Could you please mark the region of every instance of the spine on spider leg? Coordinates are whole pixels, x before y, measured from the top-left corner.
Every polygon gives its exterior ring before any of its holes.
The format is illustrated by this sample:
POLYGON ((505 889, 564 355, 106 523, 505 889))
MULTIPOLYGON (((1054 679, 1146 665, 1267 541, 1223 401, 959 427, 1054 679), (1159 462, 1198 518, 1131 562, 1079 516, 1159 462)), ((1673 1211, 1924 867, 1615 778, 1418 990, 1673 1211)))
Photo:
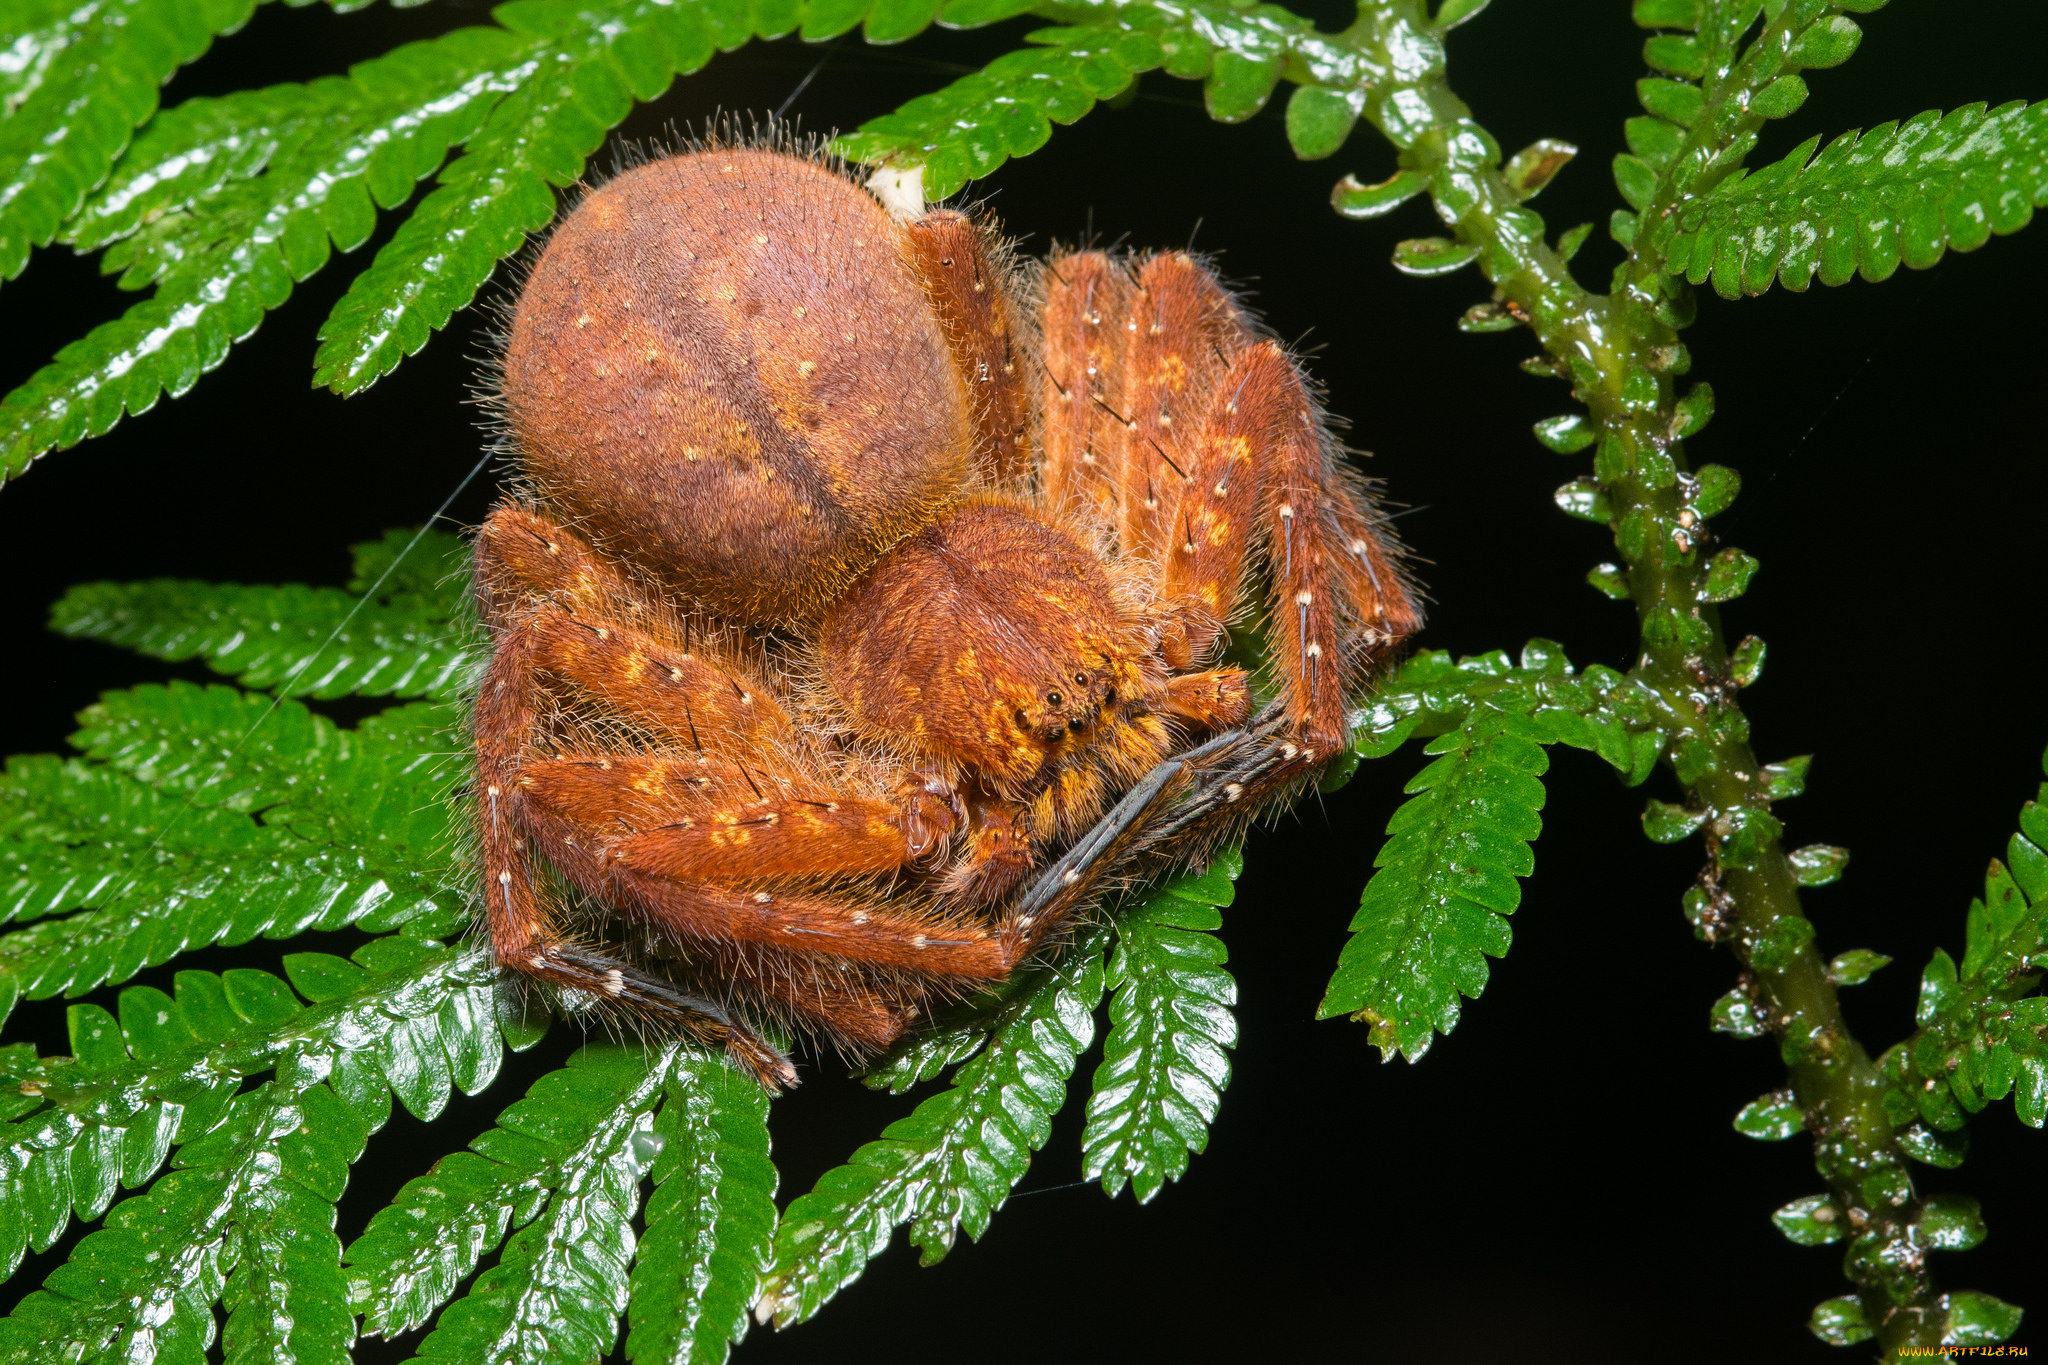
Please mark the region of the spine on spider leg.
POLYGON ((968 409, 976 430, 976 465, 982 477, 999 486, 1021 483, 1029 478, 1031 459, 1023 360, 1029 348, 1020 343, 1011 306, 1014 270, 1003 251, 988 249, 999 239, 956 210, 938 210, 910 223, 908 232, 912 261, 940 323, 966 391, 968 409))
POLYGON ((1106 526, 1115 520, 1124 429, 1112 410, 1123 390, 1121 355, 1131 283, 1121 263, 1101 251, 1055 255, 1046 266, 1042 309, 1044 372, 1036 378, 1040 395, 1043 494, 1048 505, 1063 513, 1093 517, 1106 526))

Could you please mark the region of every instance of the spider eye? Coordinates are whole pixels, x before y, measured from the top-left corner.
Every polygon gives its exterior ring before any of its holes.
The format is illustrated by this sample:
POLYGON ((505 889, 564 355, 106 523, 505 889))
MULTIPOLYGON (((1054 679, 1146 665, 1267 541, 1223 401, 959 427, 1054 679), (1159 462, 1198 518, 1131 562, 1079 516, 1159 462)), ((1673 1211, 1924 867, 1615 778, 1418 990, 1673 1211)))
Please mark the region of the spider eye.
POLYGON ((1087 687, 1087 679, 1085 675, 1081 674, 1076 674, 1074 680, 1077 686, 1087 687))
POLYGON ((1029 719, 1025 710, 1020 708, 1015 711, 1014 716, 1015 721, 1019 728, 1029 728, 1029 719))
POLYGON ((1068 725, 1068 729, 1073 733, 1078 734, 1086 728, 1086 722, 1082 719, 1078 717, 1069 720, 1068 725))
POLYGON ((1048 692, 1046 699, 1050 706, 1057 707, 1063 704, 1063 698, 1061 692, 1048 692))

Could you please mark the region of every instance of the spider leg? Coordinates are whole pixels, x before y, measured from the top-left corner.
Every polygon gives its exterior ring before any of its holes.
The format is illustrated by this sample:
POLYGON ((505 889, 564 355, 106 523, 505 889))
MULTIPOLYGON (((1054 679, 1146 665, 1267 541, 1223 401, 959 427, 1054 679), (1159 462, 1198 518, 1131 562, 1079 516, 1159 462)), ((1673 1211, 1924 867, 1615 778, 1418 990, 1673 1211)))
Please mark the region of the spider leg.
MULTIPOLYGON (((790 957, 825 957, 934 978, 976 981, 1001 977, 1012 965, 1003 944, 984 922, 967 916, 899 910, 873 894, 812 894, 781 889, 745 889, 722 883, 805 876, 853 876, 902 868, 914 855, 909 831, 935 816, 951 823, 943 805, 919 792, 929 806, 908 812, 881 799, 831 794, 810 783, 713 757, 617 754, 529 762, 520 778, 536 839, 556 868, 585 894, 657 926, 676 939, 703 948, 753 944, 790 957)), ((813 992, 778 995, 772 984, 765 994, 801 1014, 826 1018, 836 1033, 863 1042, 862 1026, 892 1037, 905 1025, 899 1012, 861 1023, 841 1016, 813 992)))
POLYGON ((747 752, 768 745, 796 743, 797 731, 789 715, 765 688, 691 652, 678 649, 632 627, 579 617, 554 606, 542 606, 524 628, 535 638, 535 666, 561 675, 587 693, 679 747, 747 752))
POLYGON ((1091 514, 1106 524, 1115 519, 1124 431, 1102 404, 1121 402, 1125 313, 1132 284, 1121 262, 1097 250, 1056 256, 1048 267, 1040 313, 1044 365, 1039 381, 1042 423, 1041 486, 1045 502, 1055 510, 1091 514))
POLYGON ((716 1003, 677 988, 673 983, 595 951, 562 944, 544 954, 551 967, 576 980, 602 983, 595 992, 610 1003, 630 1008, 637 1016, 664 1021, 707 1046, 723 1049, 770 1090, 794 1087, 799 1079, 789 1059, 716 1003))
POLYGON ((685 939, 760 944, 792 952, 821 955, 929 975, 977 980, 1000 978, 1011 966, 996 936, 987 926, 965 917, 949 918, 892 909, 882 901, 869 905, 789 892, 744 891, 709 883, 675 879, 622 860, 612 865, 602 886, 607 895, 632 906, 661 927, 685 939))
POLYGON ((538 512, 510 504, 498 506, 478 529, 475 565, 480 611, 487 625, 503 629, 538 597, 584 612, 600 612, 614 619, 642 620, 667 614, 665 607, 606 561, 580 536, 538 512))
POLYGON ((719 758, 620 755, 574 757, 528 762, 519 780, 535 808, 573 824, 599 832, 613 860, 664 877, 730 879, 815 875, 846 875, 895 870, 913 859, 944 827, 933 828, 929 806, 906 810, 885 800, 837 794, 719 758))
POLYGON ((1291 726, 1316 757, 1327 756, 1345 741, 1348 698, 1362 680, 1364 667, 1419 626, 1419 612, 1390 552, 1391 541, 1375 531, 1369 516, 1336 471, 1333 447, 1299 373, 1274 344, 1265 344, 1276 414, 1262 511, 1268 548, 1268 643, 1291 726), (1360 648, 1362 632, 1370 630, 1378 643, 1369 652, 1360 648))
POLYGON ((786 1058, 723 1009, 684 994, 629 965, 571 943, 554 920, 540 886, 528 838, 531 822, 518 781, 523 744, 535 725, 531 634, 515 630, 502 639, 483 678, 475 711, 478 787, 484 799, 478 836, 483 875, 484 921, 497 963, 537 982, 575 989, 632 1009, 708 1046, 721 1048, 763 1084, 772 1088, 795 1084, 795 1072, 786 1058))
POLYGON ((1170 543, 1165 547, 1159 599, 1177 617, 1189 657, 1200 660, 1211 650, 1238 600, 1249 550, 1257 534, 1260 503, 1270 478, 1269 461, 1276 433, 1289 410, 1292 367, 1270 342, 1246 349, 1222 375, 1204 417, 1203 431, 1191 459, 1194 469, 1175 506, 1170 543))
POLYGON ((1170 536, 1183 527, 1178 512, 1183 489, 1199 476, 1203 453, 1200 447, 1210 395, 1233 355, 1243 348, 1249 335, 1234 303, 1210 270, 1182 251, 1152 257, 1140 266, 1125 325, 1121 409, 1125 432, 1121 469, 1119 540, 1123 554, 1156 558, 1165 550, 1170 536))
POLYGON ((1003 271, 991 257, 984 232, 965 214, 952 210, 937 210, 908 225, 911 260, 922 280, 966 387, 975 435, 975 464, 984 479, 999 486, 1028 479, 1031 457, 1024 380, 1024 353, 1016 335, 1003 271))
POLYGON ((1405 638, 1421 628, 1421 613, 1392 549, 1396 543, 1362 491, 1339 483, 1330 499, 1342 549, 1337 561, 1347 585, 1346 597, 1353 606, 1352 636, 1358 656, 1355 667, 1369 669, 1384 660, 1405 638))
POLYGON ((1307 752, 1287 737, 1289 727, 1285 703, 1275 701, 1242 728, 1179 756, 1187 773, 1186 782, 1169 805, 1156 809, 1134 839, 1133 854, 1163 848, 1187 831, 1224 815, 1235 815, 1300 774, 1307 752))
POLYGON ((542 641, 528 622, 515 619, 534 582, 499 553, 508 539, 531 549, 538 567, 555 569, 566 592, 602 590, 594 559, 580 541, 530 513, 510 518, 502 508, 487 527, 509 534, 479 536, 477 552, 478 601, 484 622, 499 638, 480 685, 473 717, 477 764, 476 787, 482 799, 478 833, 485 925, 495 959, 504 967, 536 982, 583 991, 725 1052, 770 1088, 795 1084, 795 1072, 786 1058, 723 1008, 685 994, 626 963, 573 943, 554 917, 535 860, 533 819, 521 781, 527 746, 537 731, 540 705, 536 690, 542 641))
POLYGON ((1189 654, 1198 659, 1211 647, 1238 600, 1250 549, 1263 543, 1267 595, 1267 642, 1280 695, 1309 762, 1328 755, 1343 742, 1347 704, 1370 666, 1419 625, 1419 614, 1390 546, 1359 493, 1339 474, 1330 441, 1299 371, 1275 342, 1262 341, 1243 350, 1219 379, 1207 411, 1197 464, 1178 504, 1162 572, 1160 600, 1176 617, 1189 654))
MULTIPOLYGON (((898 1037, 916 1020, 916 999, 949 979, 975 983, 1000 976, 1007 968, 995 946, 961 963, 959 930, 991 938, 982 926, 885 914, 878 919, 874 907, 782 892, 750 891, 645 872, 615 857, 618 841, 587 825, 535 809, 529 823, 555 868, 583 893, 657 929, 727 987, 739 986, 781 1013, 864 1051, 882 1048, 898 1037), (875 990, 877 972, 929 983, 875 990), (867 940, 881 937, 879 951, 867 940)), ((661 979, 625 966, 623 976, 600 983, 611 998, 702 1040, 720 1042, 741 1056, 753 1034, 734 1022, 745 1038, 707 1037, 660 992, 661 979)))
MULTIPOLYGON (((758 944, 788 953, 818 954, 932 975, 983 979, 1002 975, 1008 968, 987 926, 969 917, 901 910, 877 896, 833 896, 776 889, 750 890, 703 879, 707 874, 754 882, 772 873, 749 865, 740 876, 677 839, 694 831, 671 829, 637 830, 565 817, 536 803, 530 820, 538 841, 560 873, 587 895, 655 925, 681 940, 701 944, 758 944)), ((824 872, 861 872, 855 867, 823 867, 824 872)), ((823 866, 825 858, 806 860, 823 866)))
POLYGON ((841 960, 781 951, 758 944, 689 942, 690 957, 702 963, 711 977, 729 990, 739 987, 791 1020, 830 1037, 862 1054, 884 1049, 919 1021, 928 991, 906 985, 888 973, 863 971, 841 960))

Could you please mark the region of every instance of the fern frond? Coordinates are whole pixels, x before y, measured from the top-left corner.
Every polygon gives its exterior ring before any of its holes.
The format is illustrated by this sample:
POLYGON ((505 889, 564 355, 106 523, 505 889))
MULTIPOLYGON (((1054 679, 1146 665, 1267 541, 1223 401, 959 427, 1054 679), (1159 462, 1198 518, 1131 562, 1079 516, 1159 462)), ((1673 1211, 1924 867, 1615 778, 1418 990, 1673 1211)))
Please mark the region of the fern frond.
POLYGON ((365 1331, 389 1333, 421 1320, 514 1224, 524 1224, 505 1245, 498 1262, 446 1309, 419 1349, 420 1359, 459 1361, 466 1365, 579 1365, 610 1353, 627 1303, 640 1184, 663 1144, 653 1125, 653 1111, 685 1053, 674 1043, 660 1048, 588 1045, 565 1068, 545 1075, 464 1155, 449 1158, 408 1186, 348 1251, 352 1303, 367 1314, 365 1331))
POLYGON ((759 1085, 714 1057, 682 1057, 669 1081, 653 1133, 663 1144, 651 1172, 655 1186, 633 1271, 627 1358, 637 1365, 721 1365, 746 1332, 761 1276, 771 1262, 777 1212, 773 1197, 778 1175, 769 1157, 768 1096, 759 1085))
MULTIPOLYGON (((1160 68, 1179 78, 1203 80, 1209 114, 1225 123, 1249 119, 1266 104, 1285 69, 1320 74, 1331 69, 1330 55, 1319 49, 1313 24, 1272 4, 1251 8, 1202 0, 1184 6, 1110 3, 1066 3, 1038 6, 1040 12, 1067 24, 1026 35, 1033 48, 1007 53, 983 69, 861 126, 835 144, 840 153, 858 161, 923 167, 923 192, 933 200, 955 193, 971 179, 986 176, 1011 157, 1028 155, 1047 143, 1053 123, 1070 124, 1127 88, 1140 73, 1160 68)), ((1028 7, 1004 0, 956 0, 941 12, 948 27, 972 27, 1014 16, 1028 7)), ((1341 58, 1356 65, 1356 53, 1341 58)))
POLYGON ((1036 32, 1029 39, 1045 46, 1007 53, 985 68, 939 91, 909 101, 895 112, 869 121, 834 144, 836 150, 853 161, 922 165, 924 195, 935 200, 957 193, 970 180, 990 174, 1010 157, 1029 155, 1049 141, 1052 123, 1070 124, 1127 87, 1136 74, 1159 64, 1160 56, 1140 43, 1120 50, 1117 36, 1090 27, 1036 32))
POLYGON ((1011 1017, 1045 981, 1042 974, 1018 973, 934 1014, 928 1027, 875 1058, 860 1077, 869 1088, 899 1094, 940 1075, 979 1052, 1001 1020, 1011 1017))
POLYGON ((1727 298, 1763 293, 1777 279, 1796 292, 1817 277, 1826 285, 1842 284, 1858 273, 1872 282, 1888 278, 1901 263, 1917 269, 1934 265, 1950 246, 1966 252, 2027 225, 2035 207, 2048 202, 2048 103, 2013 102, 1988 112, 1980 103, 1942 115, 1936 110, 1862 134, 1841 134, 1815 155, 1818 138, 1808 140, 1777 163, 1749 175, 1730 177, 1709 194, 1679 206, 1655 234, 1664 254, 1663 270, 1698 284, 1711 279, 1716 292, 1727 298))
POLYGON ((1352 716, 1353 752, 1365 757, 1385 757, 1414 735, 1438 736, 1457 729, 1479 704, 1536 721, 1542 744, 1562 743, 1598 754, 1635 786, 1646 780, 1663 748, 1660 707, 1647 687, 1610 668, 1596 664, 1576 674, 1556 643, 1538 639, 1523 647, 1518 665, 1500 650, 1454 661, 1444 650, 1419 653, 1376 690, 1366 706, 1352 716))
POLYGON ((57 239, 82 252, 96 250, 127 237, 164 215, 187 213, 232 182, 259 175, 271 162, 289 158, 329 120, 348 116, 356 92, 346 78, 330 77, 301 85, 284 84, 189 100, 160 112, 146 123, 109 173, 62 228, 57 239))
POLYGON ((119 1186, 135 1187, 147 1181, 163 1163, 178 1130, 193 1138, 214 1126, 234 1092, 239 1075, 206 1052, 194 1059, 192 1047, 217 1044, 242 1021, 227 1008, 219 977, 197 972, 180 974, 178 999, 151 988, 133 988, 122 1008, 138 1026, 129 1037, 114 1016, 98 1006, 73 1006, 68 1018, 75 1061, 45 1063, 24 1045, 0 1071, 0 1081, 31 1100, 30 1114, 0 1131, 0 1269, 11 1274, 26 1246, 42 1252, 65 1232, 73 1210, 82 1221, 100 1216, 119 1186), (162 1042, 182 1034, 193 1042, 164 1048, 162 1042))
POLYGON ((346 732, 298 705, 224 688, 175 683, 112 694, 82 715, 84 759, 16 758, 0 781, 0 918, 27 918, 79 911, 0 936, 0 1015, 19 997, 38 998, 120 980, 192 947, 355 924, 375 930, 410 922, 415 932, 444 932, 464 922, 464 894, 448 861, 451 841, 442 750, 453 713, 438 704, 416 704, 385 712, 346 732), (262 743, 244 743, 260 719, 262 743))
POLYGON ((1660 75, 1638 81, 1638 94, 1647 116, 1629 120, 1625 129, 1629 150, 1614 159, 1613 179, 1630 209, 1614 214, 1610 235, 1645 262, 1656 267, 1662 239, 1636 246, 1643 221, 1662 230, 1669 209, 1710 191, 1737 172, 1755 145, 1763 122, 1788 116, 1804 105, 1809 89, 1800 71, 1840 66, 1860 44, 1861 30, 1843 11, 1864 12, 1881 8, 1886 0, 1808 0, 1770 5, 1761 0, 1635 0, 1634 17, 1641 27, 1673 30, 1646 40, 1643 60, 1660 75))
POLYGON ((1460 1015, 1459 995, 1476 996, 1487 978, 1486 956, 1503 956, 1510 936, 1504 917, 1520 903, 1517 878, 1534 870, 1530 844, 1541 829, 1543 746, 1560 743, 1596 753, 1633 787, 1647 780, 1665 750, 1672 724, 1653 689, 1599 664, 1575 673, 1559 645, 1539 638, 1525 645, 1517 662, 1500 650, 1456 660, 1442 650, 1413 655, 1350 719, 1356 757, 1384 758, 1413 736, 1434 736, 1424 752, 1440 757, 1406 787, 1415 797, 1396 812, 1318 1017, 1348 1014, 1372 1026, 1372 1040, 1387 1054, 1420 1058, 1437 1031, 1448 1032, 1460 1015))
POLYGON ((369 1133, 384 1125, 394 1090, 423 1119, 440 1112, 451 1083, 473 1093, 494 1078, 503 1050, 495 971, 486 960, 424 940, 388 938, 369 943, 349 961, 320 954, 294 955, 286 969, 314 1004, 305 1007, 282 980, 261 971, 180 972, 175 997, 141 986, 122 993, 119 1018, 89 1004, 72 1010, 73 1060, 37 1064, 33 1080, 44 1108, 6 1127, 0 1167, 0 1235, 11 1266, 24 1239, 41 1248, 61 1232, 67 1202, 85 1215, 112 1194, 112 1183, 139 1184, 153 1173, 176 1135, 178 1167, 108 1213, 104 1224, 0 1325, 0 1355, 40 1348, 54 1357, 201 1359, 215 1329, 210 1303, 226 1296, 228 1361, 343 1360, 355 1329, 343 1288, 333 1206, 369 1133), (236 1096, 239 1080, 266 1068, 274 1078, 236 1096))
POLYGON ((441 184, 410 216, 343 297, 322 327, 314 382, 344 394, 359 392, 415 352, 472 298, 498 264, 550 221, 555 211, 554 189, 571 185, 581 176, 586 159, 634 105, 660 96, 675 75, 695 72, 713 55, 713 38, 697 12, 723 3, 676 4, 668 0, 615 0, 590 12, 551 0, 497 10, 498 21, 528 42, 535 65, 440 177, 441 184))
MULTIPOLYGON (((302 94, 264 92, 233 107, 216 100, 205 116, 220 118, 236 111, 252 125, 273 109, 292 130, 257 171, 152 217, 146 212, 121 219, 128 232, 103 257, 102 269, 122 272, 125 288, 156 287, 153 296, 71 344, 0 403, 0 475, 14 476, 39 454, 109 430, 123 413, 145 412, 163 392, 180 396, 289 296, 295 284, 327 264, 331 248, 349 251, 371 235, 377 208, 403 204, 417 179, 437 169, 450 147, 472 136, 500 98, 534 70, 532 46, 501 29, 470 27, 354 67, 347 79, 316 82, 302 94), (308 100, 323 106, 308 125, 308 100)), ((123 184, 142 183, 177 168, 188 146, 175 137, 146 144, 151 163, 123 162, 123 184)), ((82 232, 113 231, 90 213, 82 232)))
MULTIPOLYGON (((74 587, 52 608, 51 627, 67 637, 97 639, 171 662, 203 656, 215 670, 254 688, 279 688, 283 695, 328 698, 351 694, 453 698, 464 688, 478 660, 477 642, 465 626, 466 579, 448 576, 465 556, 460 538, 434 531, 413 551, 412 578, 385 584, 375 602, 362 603, 356 592, 296 585, 269 586, 221 585, 169 580, 122 584, 100 583, 74 587)), ((357 570, 361 592, 377 576, 357 570)), ((385 546, 359 547, 359 559, 385 546)))
MULTIPOLYGON (((2006 862, 1990 861, 1983 898, 1969 906, 1965 955, 1960 965, 1938 949, 1922 977, 1915 1036, 1887 1053, 1879 1064, 1891 1085, 1884 1101, 1894 1123, 1903 1127, 1918 1120, 1939 1135, 1961 1130, 1967 1116, 2011 1094, 2021 1121, 2038 1128, 2048 1121, 2048 998, 2038 993, 2048 962, 2048 783, 2020 814, 2020 830, 2009 840, 2006 862)), ((1907 1148, 1923 1160, 1941 1155, 1939 1140, 1907 1148)))
POLYGON ((1519 905, 1519 878, 1534 871, 1530 845, 1540 832, 1547 732, 1537 721, 1482 705, 1457 730, 1431 741, 1423 752, 1439 756, 1404 789, 1415 795, 1388 821, 1388 834, 1318 1017, 1348 1014, 1372 1025, 1372 1039, 1390 1059, 1397 1051, 1415 1061, 1428 1049, 1435 1031, 1448 1033, 1459 1017, 1459 996, 1477 997, 1487 980, 1486 956, 1503 957, 1511 937, 1505 917, 1519 905))
POLYGON ((49 243, 139 127, 156 111, 159 89, 175 70, 204 53, 215 35, 234 31, 249 19, 256 0, 89 0, 82 4, 39 6, 10 22, 9 60, 0 70, 0 280, 20 273, 32 247, 49 243))
POLYGON ((958 1069, 950 1086, 855 1152, 849 1163, 826 1173, 813 1190, 790 1203, 777 1232, 774 1264, 762 1286, 759 1313, 782 1327, 805 1319, 861 1274, 868 1261, 885 1249, 896 1226, 907 1224, 927 1266, 945 1257, 961 1227, 977 1239, 1050 1133, 1051 1117, 1063 1103, 1066 1081, 1093 1036, 1092 1012, 1103 994, 1103 929, 1088 930, 1061 958, 1057 975, 1041 977, 982 1053, 958 1069))
POLYGON ((1082 1140, 1085 1173, 1113 1197, 1129 1182, 1139 1203, 1148 1202, 1168 1180, 1177 1180, 1187 1169, 1190 1152, 1203 1151, 1231 1071, 1227 1051, 1237 1040, 1235 983, 1224 967, 1228 952, 1210 932, 1221 926, 1220 907, 1230 905, 1242 858, 1234 850, 1218 857, 1204 875, 1179 879, 1117 915, 1117 948, 1109 963, 1107 983, 1113 993, 1103 1061, 1096 1070, 1082 1140))
POLYGON ((972 1022, 922 1035, 894 1050, 861 1075, 861 1080, 868 1088, 899 1094, 940 1075, 952 1067, 971 1058, 987 1041, 989 1031, 985 1023, 972 1022))

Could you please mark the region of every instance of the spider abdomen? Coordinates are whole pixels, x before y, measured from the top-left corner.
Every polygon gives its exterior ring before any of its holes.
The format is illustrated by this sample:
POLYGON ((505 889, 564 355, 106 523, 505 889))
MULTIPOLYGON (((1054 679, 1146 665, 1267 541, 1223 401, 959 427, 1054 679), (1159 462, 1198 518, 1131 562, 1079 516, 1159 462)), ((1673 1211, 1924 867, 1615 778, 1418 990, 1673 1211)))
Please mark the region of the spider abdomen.
POLYGON ((729 148, 670 158, 633 169, 589 195, 555 233, 519 296, 503 364, 504 404, 528 474, 548 501, 606 543, 720 614, 758 624, 785 624, 811 615, 891 544, 938 514, 954 497, 969 463, 963 387, 917 275, 906 262, 906 232, 867 193, 820 165, 762 150, 729 148))

